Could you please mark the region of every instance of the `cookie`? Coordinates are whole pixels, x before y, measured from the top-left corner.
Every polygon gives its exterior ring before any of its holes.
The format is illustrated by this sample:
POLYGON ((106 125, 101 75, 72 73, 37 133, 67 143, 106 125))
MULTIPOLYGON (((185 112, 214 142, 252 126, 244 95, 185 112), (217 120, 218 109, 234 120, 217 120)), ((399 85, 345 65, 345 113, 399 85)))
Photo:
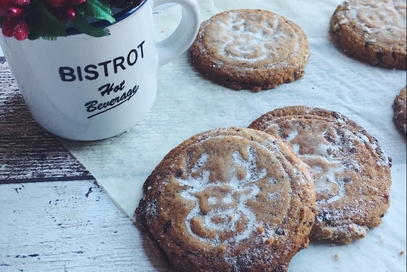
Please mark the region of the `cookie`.
POLYGON ((406 70, 406 0, 350 0, 344 2, 338 6, 331 17, 330 26, 330 31, 334 40, 338 43, 345 53, 354 58, 374 65, 378 65, 387 68, 392 68, 406 70))
POLYGON ((382 149, 376 139, 366 132, 363 128, 340 113, 319 108, 312 108, 301 106, 291 106, 274 110, 264 114, 254 121, 249 127, 263 131, 275 136, 280 136, 291 144, 296 154, 313 169, 316 176, 315 181, 317 212, 318 212, 314 226, 310 236, 311 240, 329 240, 339 243, 347 244, 356 239, 363 238, 371 227, 378 226, 390 205, 391 168, 391 160, 382 149))
POLYGON ((310 50, 307 36, 299 26, 281 16, 266 10, 250 10, 244 9, 225 11, 212 17, 202 23, 196 39, 190 48, 190 59, 192 64, 201 74, 219 84, 236 90, 249 89, 253 92, 270 89, 287 82, 291 82, 300 78, 304 75, 304 70, 310 55, 310 50))
POLYGON ((393 103, 394 115, 394 121, 396 125, 399 129, 405 133, 407 133, 407 127, 406 114, 407 116, 406 109, 406 88, 405 86, 395 98, 393 103))
POLYGON ((287 271, 290 260, 300 249, 308 246, 309 241, 308 237, 315 219, 315 191, 311 175, 308 168, 294 153, 289 144, 282 140, 263 132, 244 128, 231 127, 214 129, 193 136, 176 147, 167 154, 144 183, 144 194, 136 211, 136 222, 146 234, 149 241, 159 256, 164 259, 177 271, 287 271))

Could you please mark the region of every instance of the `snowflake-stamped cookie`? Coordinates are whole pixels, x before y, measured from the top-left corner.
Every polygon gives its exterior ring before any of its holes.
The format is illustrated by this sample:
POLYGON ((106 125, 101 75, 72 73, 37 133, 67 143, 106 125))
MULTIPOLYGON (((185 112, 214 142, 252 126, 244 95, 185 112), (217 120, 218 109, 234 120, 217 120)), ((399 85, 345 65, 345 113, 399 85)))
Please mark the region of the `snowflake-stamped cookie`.
POLYGON ((234 89, 249 89, 254 92, 270 89, 287 82, 291 82, 302 77, 310 55, 310 48, 306 35, 300 27, 284 17, 265 10, 253 10, 243 9, 226 11, 215 15, 202 23, 196 39, 190 49, 190 59, 192 64, 201 74, 219 84, 234 89))
POLYGON ((290 260, 296 252, 308 245, 308 239, 315 217, 315 190, 309 169, 294 153, 290 146, 283 141, 266 133, 246 128, 229 127, 203 132, 188 139, 168 153, 144 183, 144 195, 136 211, 137 224, 144 230, 151 244, 159 256, 165 259, 177 271, 287 271, 290 260))
POLYGON ((249 127, 263 131, 275 136, 279 136, 290 142, 297 156, 312 168, 315 174, 316 201, 318 214, 310 237, 315 240, 329 240, 340 243, 349 243, 357 239, 365 237, 369 229, 379 225, 390 204, 391 168, 391 160, 380 147, 378 141, 353 121, 338 112, 331 111, 320 108, 312 108, 301 106, 291 106, 274 110, 264 114, 254 121, 249 127))
POLYGON ((330 23, 330 31, 334 39, 340 46, 346 54, 360 60, 387 68, 402 69, 406 69, 406 0, 348 0, 339 5, 332 15, 330 23))

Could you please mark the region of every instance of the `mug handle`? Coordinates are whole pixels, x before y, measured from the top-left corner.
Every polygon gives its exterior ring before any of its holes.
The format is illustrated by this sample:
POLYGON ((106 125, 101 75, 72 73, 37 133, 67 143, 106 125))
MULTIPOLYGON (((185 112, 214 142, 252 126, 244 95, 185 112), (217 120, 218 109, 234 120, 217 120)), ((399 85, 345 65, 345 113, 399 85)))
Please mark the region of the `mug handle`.
POLYGON ((153 7, 156 7, 166 3, 176 3, 182 5, 182 15, 181 20, 175 31, 171 35, 165 39, 161 41, 156 43, 156 47, 158 63, 158 68, 159 68, 180 55, 188 49, 195 39, 199 29, 200 23, 200 13, 198 5, 196 0, 154 0, 153 7))

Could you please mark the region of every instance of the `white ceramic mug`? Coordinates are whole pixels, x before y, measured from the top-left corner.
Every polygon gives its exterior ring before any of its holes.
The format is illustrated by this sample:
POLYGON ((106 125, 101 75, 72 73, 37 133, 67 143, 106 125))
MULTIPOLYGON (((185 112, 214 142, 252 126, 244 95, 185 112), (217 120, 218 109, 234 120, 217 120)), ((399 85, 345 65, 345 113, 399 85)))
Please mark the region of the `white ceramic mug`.
POLYGON ((40 125, 53 134, 67 139, 88 141, 102 139, 117 135, 130 129, 142 120, 153 105, 157 90, 157 70, 163 65, 186 51, 196 36, 199 26, 199 8, 195 0, 146 0, 137 7, 116 14, 116 22, 108 27, 111 35, 99 38, 95 38, 81 33, 60 37, 55 42, 42 39, 18 41, 13 38, 6 38, 0 33, 0 40, 3 51, 26 103, 33 117, 40 125), (153 8, 169 2, 182 5, 182 19, 175 31, 165 40, 158 42, 154 41, 153 8))

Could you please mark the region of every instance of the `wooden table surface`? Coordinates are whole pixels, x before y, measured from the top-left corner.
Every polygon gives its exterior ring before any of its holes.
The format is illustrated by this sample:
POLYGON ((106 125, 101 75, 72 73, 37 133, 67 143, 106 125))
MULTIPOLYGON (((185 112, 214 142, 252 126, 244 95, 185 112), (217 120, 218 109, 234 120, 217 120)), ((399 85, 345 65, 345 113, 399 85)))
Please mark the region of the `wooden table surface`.
POLYGON ((152 252, 140 235, 130 218, 126 216, 79 161, 61 144, 58 138, 43 130, 31 117, 4 58, 0 58, 0 208, 0 271, 145 271, 141 257, 150 268, 157 265, 155 271, 160 271, 162 266, 156 258, 149 261, 152 252), (139 252, 145 252, 145 256, 140 256, 139 252), (146 248, 140 251, 140 245, 146 248))
MULTIPOLYGON (((406 176, 406 144, 404 135, 398 133, 391 119, 393 112, 391 105, 395 95, 406 83, 405 71, 389 70, 373 67, 347 57, 334 47, 328 37, 329 18, 341 0, 310 1, 218 0, 198 0, 203 20, 223 10, 241 8, 261 8, 271 10, 296 22, 305 30, 309 39, 312 53, 303 78, 290 84, 284 84, 272 91, 256 93, 229 91, 200 77, 189 65, 185 53, 159 70, 158 93, 154 106, 145 120, 137 128, 117 137, 92 144, 64 141, 43 130, 31 117, 4 58, 0 56, 0 272, 29 271, 138 271, 143 272, 168 271, 163 263, 155 256, 145 238, 130 218, 139 197, 141 185, 167 151, 189 136, 210 128, 234 125, 246 126, 266 111, 288 105, 301 105, 316 106, 340 112, 360 124, 377 138, 393 160, 392 204, 381 225, 371 230, 366 238, 345 246, 334 246, 316 243, 295 255, 290 265, 290 272, 318 272, 322 271, 349 272, 406 272, 406 266, 406 176), (106 167, 106 163, 112 163, 112 168, 106 167)), ((157 31, 164 36, 170 29, 172 13, 162 15, 157 31)))

